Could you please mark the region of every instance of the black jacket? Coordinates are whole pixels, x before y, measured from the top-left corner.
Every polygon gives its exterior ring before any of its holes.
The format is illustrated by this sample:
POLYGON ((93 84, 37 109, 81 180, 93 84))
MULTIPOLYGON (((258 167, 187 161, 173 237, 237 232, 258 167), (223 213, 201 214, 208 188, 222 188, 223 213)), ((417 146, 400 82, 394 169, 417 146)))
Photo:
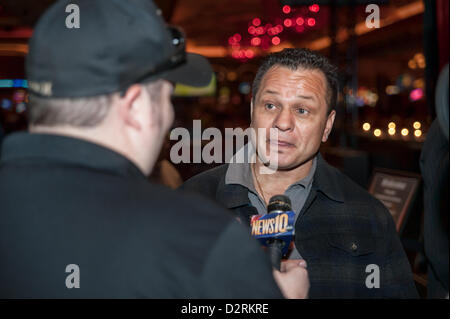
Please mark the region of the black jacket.
MULTIPOLYGON (((319 153, 317 166, 311 191, 297 220, 295 227, 295 244, 301 255, 307 262, 311 286, 310 291, 310 298, 418 298, 413 280, 410 266, 396 231, 392 217, 384 205, 336 169, 328 165, 319 153), (369 276, 376 273, 371 268, 371 264, 377 265, 380 273, 380 287, 368 289, 366 285, 366 279, 373 280, 369 276)), ((242 220, 248 220, 251 212, 247 189, 240 185, 225 184, 225 176, 228 165, 226 164, 192 177, 181 188, 200 193, 216 200, 232 211, 242 220)))
POLYGON ((448 295, 449 289, 449 248, 448 225, 448 208, 449 200, 448 196, 449 170, 449 143, 442 131, 436 118, 428 131, 426 140, 423 146, 420 161, 420 165, 424 183, 424 243, 426 256, 429 262, 428 271, 427 298, 444 298, 448 295))
POLYGON ((201 197, 190 197, 150 183, 132 162, 115 152, 92 143, 62 136, 19 133, 7 137, 4 142, 0 168, 0 298, 261 298, 282 298, 281 294, 272 277, 270 264, 258 246, 228 212, 201 197), (72 263, 79 267, 80 288, 67 288, 66 279, 73 283, 73 270, 65 270, 72 263))

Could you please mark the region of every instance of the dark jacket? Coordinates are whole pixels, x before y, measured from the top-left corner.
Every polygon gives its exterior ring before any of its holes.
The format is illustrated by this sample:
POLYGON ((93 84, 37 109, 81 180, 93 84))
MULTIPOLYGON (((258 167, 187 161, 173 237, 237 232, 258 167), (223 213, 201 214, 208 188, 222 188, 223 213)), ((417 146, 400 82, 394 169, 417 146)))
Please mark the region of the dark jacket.
MULTIPOLYGON (((295 244, 301 255, 307 262, 311 286, 310 291, 310 298, 418 298, 413 280, 410 266, 396 231, 393 219, 384 205, 336 169, 328 165, 319 153, 317 166, 311 191, 295 225, 295 244), (366 285, 366 280, 374 282, 370 276, 376 272, 365 267, 372 264, 378 265, 380 274, 380 287, 369 289, 366 285)), ((236 214, 242 220, 248 220, 251 211, 246 187, 224 183, 228 165, 226 164, 195 176, 186 182, 181 188, 201 193, 216 200, 236 214)))
POLYGON ((449 176, 449 145, 448 141, 442 132, 437 119, 435 119, 430 128, 427 134, 426 140, 423 146, 420 161, 420 165, 424 183, 424 239, 425 253, 428 260, 427 295, 428 298, 444 298, 448 295, 449 289, 449 248, 448 225, 448 208, 449 200, 448 196, 449 176))
POLYGON ((231 214, 213 203, 198 196, 189 197, 161 186, 151 184, 136 166, 123 156, 109 149, 82 140, 53 135, 20 133, 9 136, 4 141, 0 169, 0 298, 236 298, 281 298, 282 296, 271 275, 271 268, 267 258, 242 225, 237 224, 231 214), (65 279, 69 279, 69 286, 76 282, 74 268, 65 269, 72 264, 79 266, 80 288, 67 288, 65 279))

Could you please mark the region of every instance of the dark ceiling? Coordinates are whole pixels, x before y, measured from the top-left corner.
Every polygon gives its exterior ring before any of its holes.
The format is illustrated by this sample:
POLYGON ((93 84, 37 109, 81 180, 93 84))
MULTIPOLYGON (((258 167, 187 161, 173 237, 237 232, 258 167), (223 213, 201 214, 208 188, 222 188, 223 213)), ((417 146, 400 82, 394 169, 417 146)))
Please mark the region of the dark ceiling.
MULTIPOLYGON (((289 16, 282 13, 282 3, 278 0, 156 0, 157 5, 161 8, 166 19, 171 23, 183 27, 189 40, 197 46, 227 46, 229 37, 239 32, 244 38, 250 39, 247 29, 253 18, 257 17, 261 19, 261 24, 272 23, 270 24, 282 23, 284 18, 289 16)), ((344 7, 339 7, 334 15, 327 6, 321 6, 319 12, 311 14, 306 6, 294 7, 291 10, 306 16, 314 16, 318 22, 314 28, 306 28, 305 32, 299 33, 286 29, 280 40, 302 44, 327 35, 330 29, 331 17, 335 15, 337 28, 345 27, 354 21, 359 22, 364 21, 367 14, 364 11, 364 6, 358 6, 354 8, 344 7)), ((11 30, 18 27, 32 27, 42 13, 54 0, 3 0, 0 6, 0 30, 11 30)), ((382 18, 399 15, 398 9, 422 1, 412 0, 390 0, 388 5, 382 6, 381 14, 382 18)))
MULTIPOLYGON (((211 58, 223 59, 230 56, 231 48, 228 42, 230 37, 237 33, 242 35, 241 45, 250 47, 250 36, 247 30, 253 18, 260 18, 262 25, 283 23, 283 18, 299 16, 314 17, 317 21, 316 25, 301 32, 286 28, 280 36, 281 42, 280 46, 271 46, 269 50, 277 50, 284 45, 289 46, 307 47, 321 51, 330 56, 330 37, 332 30, 336 32, 337 42, 336 51, 340 57, 338 64, 345 64, 347 55, 350 26, 355 22, 358 35, 357 44, 359 54, 360 72, 366 72, 376 59, 380 62, 380 56, 384 57, 382 63, 378 63, 388 73, 397 65, 405 65, 413 54, 422 50, 423 24, 423 0, 390 0, 388 5, 381 6, 382 28, 374 31, 365 29, 364 22, 367 15, 364 6, 351 7, 347 6, 337 8, 335 15, 329 6, 320 6, 319 12, 311 13, 307 6, 293 7, 289 15, 284 14, 280 0, 156 0, 157 5, 161 8, 168 23, 179 25, 185 30, 188 40, 188 49, 211 58), (335 28, 331 28, 334 20, 335 28), (396 63, 391 59, 394 55, 396 63)), ((17 55, 8 51, 13 43, 12 50, 16 50, 22 57, 26 54, 28 39, 32 32, 32 27, 39 17, 55 0, 3 0, 0 5, 0 55, 17 55), (15 38, 14 31, 20 29, 30 30, 21 33, 15 38)), ((256 50, 257 56, 267 53, 256 48, 251 48, 256 50)))

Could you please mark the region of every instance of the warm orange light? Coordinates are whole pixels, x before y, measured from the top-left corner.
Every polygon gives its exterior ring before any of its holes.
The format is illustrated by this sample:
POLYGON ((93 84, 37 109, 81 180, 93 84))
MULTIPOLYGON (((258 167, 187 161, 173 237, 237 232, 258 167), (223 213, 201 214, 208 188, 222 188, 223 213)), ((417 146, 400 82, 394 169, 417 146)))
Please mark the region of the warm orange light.
POLYGON ((422 135, 422 131, 418 129, 416 130, 415 130, 414 134, 416 137, 420 137, 422 135))
MULTIPOLYGON (((394 10, 393 14, 385 18, 380 20, 380 25, 382 29, 397 22, 423 13, 425 6, 423 1, 415 1, 411 3, 398 8, 394 10)), ((309 43, 308 46, 311 49, 316 50, 320 50, 324 49, 328 47, 332 44, 330 37, 323 37, 309 43)), ((358 35, 362 35, 379 29, 373 28, 368 28, 365 21, 362 21, 355 26, 355 33, 358 35)), ((350 33, 343 29, 342 32, 338 32, 337 40, 339 44, 345 41, 350 37, 350 33), (340 37, 339 33, 343 34, 340 37)))
POLYGON ((375 129, 373 133, 376 137, 382 136, 381 135, 381 130, 379 129, 375 129))
POLYGON ((421 123, 417 121, 413 123, 414 130, 415 129, 417 130, 421 128, 421 123))
POLYGON ((389 128, 388 130, 388 134, 392 136, 393 134, 394 136, 396 132, 395 128, 389 128))
POLYGON ((363 126, 363 130, 365 131, 369 131, 371 127, 372 126, 368 123, 364 123, 363 126))
POLYGON ((389 130, 390 129, 394 129, 395 131, 396 125, 394 122, 390 122, 388 125, 389 130))
POLYGON ((408 129, 404 128, 401 130, 401 134, 404 136, 407 136, 409 133, 408 129))

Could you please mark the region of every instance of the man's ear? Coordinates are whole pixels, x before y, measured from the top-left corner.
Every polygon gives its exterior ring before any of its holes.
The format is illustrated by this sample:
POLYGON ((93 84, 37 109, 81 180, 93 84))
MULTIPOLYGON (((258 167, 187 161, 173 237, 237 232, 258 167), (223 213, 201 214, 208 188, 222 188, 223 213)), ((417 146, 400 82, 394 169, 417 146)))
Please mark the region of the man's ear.
POLYGON ((328 116, 327 119, 325 128, 323 134, 322 138, 322 142, 326 142, 328 139, 328 137, 331 132, 334 122, 336 113, 335 110, 332 110, 328 116))
POLYGON ((137 113, 135 110, 136 107, 135 103, 142 93, 142 88, 140 85, 136 84, 128 88, 124 96, 120 98, 119 105, 119 112, 120 116, 126 124, 133 127, 138 130, 140 130, 141 126, 139 122, 136 117, 137 113))

